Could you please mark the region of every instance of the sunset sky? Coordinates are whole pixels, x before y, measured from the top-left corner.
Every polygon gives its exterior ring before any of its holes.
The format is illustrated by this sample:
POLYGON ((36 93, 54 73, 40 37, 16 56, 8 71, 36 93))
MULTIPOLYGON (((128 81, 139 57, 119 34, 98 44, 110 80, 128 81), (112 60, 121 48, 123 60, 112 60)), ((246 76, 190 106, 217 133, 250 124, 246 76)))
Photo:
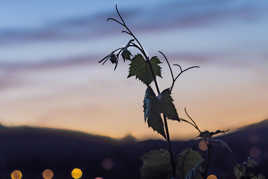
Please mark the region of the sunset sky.
MULTIPOLYGON (((146 86, 133 78, 127 79, 128 71, 128 64, 121 63, 115 72, 112 64, 101 66, 97 61, 114 49, 122 46, 128 42, 129 37, 121 33, 121 28, 116 24, 105 21, 109 17, 116 17, 114 5, 117 4, 122 15, 141 41, 150 56, 159 55, 157 51, 161 50, 166 53, 172 63, 178 63, 185 67, 199 64, 201 68, 187 72, 178 81, 173 92, 174 101, 180 116, 185 117, 183 110, 185 106, 202 129, 232 129, 263 120, 268 118, 268 20, 268 0, 167 0, 163 1, 151 0, 142 1, 124 0, 111 1, 98 0, 62 1, 64 0, 50 1, 33 0, 25 1, 15 0, 11 1, 3 0, 0 7, 0 122, 6 125, 26 125, 69 129, 119 138, 130 134, 140 139, 147 138, 162 138, 144 123, 142 106, 146 86)), ((172 138, 180 138, 196 136, 197 132, 186 124, 170 121, 172 138)), ((170 86, 171 82, 167 66, 163 64, 163 79, 158 78, 161 90, 170 86)))

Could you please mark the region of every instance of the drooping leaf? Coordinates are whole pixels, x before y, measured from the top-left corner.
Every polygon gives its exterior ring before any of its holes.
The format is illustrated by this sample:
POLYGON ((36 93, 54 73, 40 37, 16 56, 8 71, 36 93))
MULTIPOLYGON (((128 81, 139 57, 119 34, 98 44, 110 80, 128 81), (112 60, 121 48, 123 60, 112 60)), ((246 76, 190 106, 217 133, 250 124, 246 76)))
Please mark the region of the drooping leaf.
POLYGON ((145 94, 143 108, 144 106, 144 118, 145 122, 147 122, 149 127, 156 131, 165 138, 166 138, 163 122, 159 111, 159 102, 154 92, 151 87, 148 87, 146 90, 145 94))
POLYGON ((184 178, 192 172, 193 169, 194 171, 194 177, 193 175, 191 179, 201 179, 202 177, 198 170, 200 170, 201 164, 204 160, 200 154, 200 153, 191 149, 185 149, 184 151, 179 154, 176 161, 177 161, 176 169, 178 174, 179 178, 184 178))
POLYGON ((124 49, 121 54, 122 57, 124 61, 129 60, 131 59, 131 55, 132 55, 130 51, 126 49, 124 49))
POLYGON ((148 87, 145 92, 144 103, 143 108, 144 106, 144 119, 146 123, 146 120, 149 116, 149 114, 152 110, 152 103, 155 103, 156 97, 155 93, 154 92, 151 87, 148 87))
POLYGON ((117 63, 118 60, 116 55, 115 54, 111 54, 110 59, 111 63, 113 64, 117 63))
POLYGON ((143 165, 140 171, 141 173, 141 178, 144 179, 170 179, 172 171, 172 168, 170 164, 170 156, 168 151, 163 149, 159 149, 161 150, 154 150, 144 154, 143 158, 142 156, 143 164, 143 165))
POLYGON ((166 135, 165 134, 163 122, 161 117, 160 114, 155 113, 151 113, 148 118, 148 126, 152 128, 152 129, 156 131, 165 138, 166 138, 166 135))
MULTIPOLYGON (((147 85, 148 85, 152 82, 154 78, 153 78, 151 70, 148 63, 145 60, 141 54, 136 54, 131 61, 129 69, 129 73, 128 78, 134 76, 138 79, 140 80, 147 85)), ((153 57, 150 61, 153 70, 155 75, 161 77, 161 67, 158 65, 161 63, 158 58, 153 57)))
POLYGON ((163 91, 162 92, 158 97, 158 98, 160 102, 160 109, 163 114, 165 114, 168 119, 177 120, 179 121, 179 117, 176 109, 174 104, 173 103, 173 98, 171 96, 171 92, 169 88, 168 88, 163 91))

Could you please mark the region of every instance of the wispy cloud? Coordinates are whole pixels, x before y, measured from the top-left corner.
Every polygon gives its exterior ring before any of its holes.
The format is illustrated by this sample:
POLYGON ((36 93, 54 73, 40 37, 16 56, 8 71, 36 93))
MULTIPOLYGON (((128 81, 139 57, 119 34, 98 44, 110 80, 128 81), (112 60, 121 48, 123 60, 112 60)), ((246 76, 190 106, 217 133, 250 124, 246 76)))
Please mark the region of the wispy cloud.
POLYGON ((73 56, 66 58, 49 59, 45 61, 37 62, 20 62, 20 60, 17 61, 19 62, 12 63, 4 62, 0 62, 0 69, 6 72, 12 72, 16 73, 20 71, 29 70, 35 70, 37 71, 42 70, 46 70, 51 69, 68 67, 73 66, 81 66, 85 65, 98 64, 98 59, 102 58, 98 55, 82 55, 78 56, 73 56))
MULTIPOLYGON (((117 25, 113 24, 109 25, 109 28, 107 25, 106 19, 114 15, 113 11, 105 12, 100 12, 94 15, 86 16, 82 16, 51 22, 43 27, 39 28, 21 29, 8 29, 0 30, 0 45, 14 45, 25 43, 30 43, 56 41, 83 41, 91 39, 92 40, 99 38, 103 38, 112 35, 119 30, 117 25)), ((134 17, 139 11, 138 9, 132 10, 131 9, 127 11, 123 10, 124 17, 130 19, 134 17)))
MULTIPOLYGON (((202 2, 190 1, 171 2, 159 3, 157 6, 151 7, 120 9, 121 12, 124 17, 135 26, 135 31, 141 33, 157 31, 163 31, 177 28, 181 29, 188 28, 194 28, 218 24, 221 24, 227 21, 239 20, 251 22, 263 18, 263 16, 267 15, 268 4, 262 1, 253 3, 250 1, 233 1, 229 0, 223 1, 203 0, 202 2)), ((110 11, 100 11, 94 15, 76 16, 71 18, 63 19, 51 22, 44 26, 39 28, 11 29, 2 29, 0 32, 0 45, 8 45, 35 42, 58 41, 74 41, 94 39, 115 35, 118 31, 119 27, 115 24, 107 24, 105 20, 108 17, 114 17, 115 13, 112 6, 110 11)))

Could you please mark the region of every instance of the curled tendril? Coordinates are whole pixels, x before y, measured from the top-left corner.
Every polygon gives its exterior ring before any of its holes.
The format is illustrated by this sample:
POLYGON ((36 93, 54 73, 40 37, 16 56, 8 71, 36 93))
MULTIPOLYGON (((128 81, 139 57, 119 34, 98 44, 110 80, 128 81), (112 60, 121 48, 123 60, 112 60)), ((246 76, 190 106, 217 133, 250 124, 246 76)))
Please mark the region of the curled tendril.
POLYGON ((174 74, 171 66, 167 57, 162 51, 158 51, 164 58, 165 60, 168 65, 172 79, 172 83, 170 88, 171 92, 173 88, 177 79, 185 72, 191 69, 196 68, 200 68, 200 66, 192 66, 185 69, 182 68, 181 65, 177 64, 172 64, 175 66, 179 67, 180 70, 177 76, 174 76, 174 74))

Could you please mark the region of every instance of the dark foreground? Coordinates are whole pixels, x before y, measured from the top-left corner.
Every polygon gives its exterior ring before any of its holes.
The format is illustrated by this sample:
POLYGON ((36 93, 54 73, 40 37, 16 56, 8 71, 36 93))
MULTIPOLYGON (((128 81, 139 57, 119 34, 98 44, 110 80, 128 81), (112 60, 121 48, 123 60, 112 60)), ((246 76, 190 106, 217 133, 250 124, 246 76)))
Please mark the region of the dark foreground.
MULTIPOLYGON (((43 170, 49 168, 54 171, 56 179, 65 179, 72 178, 70 174, 73 168, 80 168, 84 171, 82 179, 92 179, 96 177, 102 177, 105 179, 139 179, 139 169, 142 164, 140 158, 144 153, 153 149, 166 148, 165 142, 160 140, 150 140, 139 142, 130 137, 120 141, 105 137, 90 135, 78 132, 50 129, 23 127, 6 127, 2 126, 0 130, 0 139, 1 143, 0 152, 0 178, 6 179, 10 177, 10 173, 15 169, 20 169, 23 173, 23 178, 28 179, 37 179, 42 178, 41 174, 43 170)), ((220 178, 234 178, 232 170, 235 161, 241 162, 247 159, 248 155, 256 158, 259 163, 259 169, 267 178, 268 174, 268 119, 260 123, 246 127, 235 132, 219 137, 228 143, 233 150, 233 154, 231 154, 223 148, 219 146, 214 148, 212 152, 213 158, 210 171, 209 172, 215 174, 220 178)), ((196 147, 196 141, 185 142, 178 141, 173 144, 174 151, 179 152, 188 147, 196 147)))

